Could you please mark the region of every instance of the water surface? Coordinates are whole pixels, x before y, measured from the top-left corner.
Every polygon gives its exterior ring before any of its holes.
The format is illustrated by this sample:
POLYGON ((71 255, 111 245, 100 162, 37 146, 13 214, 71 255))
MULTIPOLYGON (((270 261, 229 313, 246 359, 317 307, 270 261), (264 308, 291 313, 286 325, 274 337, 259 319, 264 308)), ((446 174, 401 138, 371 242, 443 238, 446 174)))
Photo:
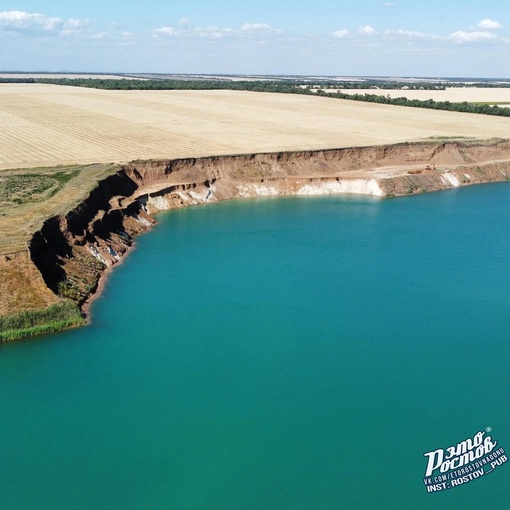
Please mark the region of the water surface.
POLYGON ((510 450, 509 404, 510 308, 510 186, 502 183, 414 197, 384 200, 359 197, 293 198, 238 201, 161 213, 158 228, 138 239, 138 248, 112 273, 102 297, 94 303, 92 326, 0 348, 0 508, 5 509, 340 509, 445 509, 507 509, 510 492, 510 462, 478 480, 450 490, 428 495, 422 481, 427 463, 423 453, 454 444, 489 426, 499 445, 510 450))

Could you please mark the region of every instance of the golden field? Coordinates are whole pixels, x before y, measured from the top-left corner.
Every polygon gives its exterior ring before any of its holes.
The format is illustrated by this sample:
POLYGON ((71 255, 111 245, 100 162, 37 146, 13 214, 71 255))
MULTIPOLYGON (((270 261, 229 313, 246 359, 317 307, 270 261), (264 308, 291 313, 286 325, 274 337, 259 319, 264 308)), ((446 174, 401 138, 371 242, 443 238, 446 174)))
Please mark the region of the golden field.
POLYGON ((321 97, 233 91, 110 91, 37 84, 0 84, 0 169, 126 161, 137 159, 192 157, 211 155, 359 146, 421 140, 433 137, 472 137, 476 138, 509 137, 510 119, 494 117, 345 101, 321 97))
POLYGON ((341 92, 348 94, 375 94, 385 96, 390 96, 391 98, 404 97, 413 100, 413 99, 425 101, 431 99, 435 101, 449 101, 453 103, 471 102, 476 103, 491 103, 496 104, 501 103, 510 104, 510 88, 492 88, 470 87, 448 87, 444 90, 428 90, 376 89, 360 89, 356 90, 348 89, 337 89, 341 92))

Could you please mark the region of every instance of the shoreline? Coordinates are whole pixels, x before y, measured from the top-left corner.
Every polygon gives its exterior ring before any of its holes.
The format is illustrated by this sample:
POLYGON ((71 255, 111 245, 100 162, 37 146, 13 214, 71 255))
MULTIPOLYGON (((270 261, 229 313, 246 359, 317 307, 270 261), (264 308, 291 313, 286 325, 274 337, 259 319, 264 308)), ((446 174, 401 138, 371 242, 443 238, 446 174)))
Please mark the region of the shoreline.
POLYGON ((90 294, 80 307, 79 307, 84 316, 85 321, 83 325, 89 325, 92 323, 91 312, 91 308, 95 301, 101 297, 107 283, 109 277, 115 268, 124 263, 130 253, 136 249, 136 243, 134 242, 117 263, 105 269, 98 280, 96 289, 90 294))
MULTIPOLYGON (((41 229, 33 234, 28 247, 29 257, 45 284, 56 296, 70 298, 78 303, 86 324, 91 324, 91 306, 102 294, 111 271, 136 248, 136 237, 154 227, 154 215, 160 211, 241 198, 272 196, 298 196, 356 194, 376 196, 383 198, 414 195, 477 184, 510 180, 510 139, 473 142, 443 141, 398 144, 387 146, 357 147, 333 150, 267 153, 172 160, 134 161, 98 182, 87 198, 63 216, 54 216, 45 221, 41 229), (72 296, 81 296, 80 301, 72 296)), ((15 266, 15 257, 4 256, 0 263, 15 266)))
MULTIPOLYGON (((109 277, 115 268, 124 263, 128 256, 136 249, 137 245, 136 240, 133 240, 121 257, 116 263, 109 266, 102 272, 97 283, 96 289, 90 294, 80 307, 79 307, 84 316, 85 321, 84 325, 88 325, 92 323, 91 314, 91 308, 94 302, 101 297, 107 283, 109 277)), ((154 223, 143 232, 144 233, 151 231, 157 223, 154 219, 154 223)))
MULTIPOLYGON (((109 266, 103 271, 98 281, 96 288, 79 307, 84 316, 84 324, 73 326, 70 329, 77 327, 92 325, 91 307, 97 299, 101 298, 110 276, 117 267, 123 264, 130 254, 136 250, 138 244, 134 240, 121 257, 116 263, 109 266)), ((306 194, 283 195, 278 195, 274 196, 270 195, 253 197, 236 197, 231 200, 238 200, 244 198, 268 198, 272 196, 273 198, 294 197, 314 197, 337 196, 353 195, 366 196, 370 195, 363 193, 338 193, 306 194)), ((459 187, 452 187, 454 188, 423 191, 411 194, 414 196, 445 191, 451 191, 459 187)), ((483 182, 474 184, 470 184, 460 187, 477 186, 489 184, 496 184, 506 182, 506 180, 497 181, 483 182)), ((403 197, 409 195, 384 195, 377 198, 387 199, 403 197)), ((154 229, 158 225, 156 220, 150 227, 138 235, 142 235, 154 229)), ((192 205, 209 205, 206 203, 202 204, 189 204, 192 205)))

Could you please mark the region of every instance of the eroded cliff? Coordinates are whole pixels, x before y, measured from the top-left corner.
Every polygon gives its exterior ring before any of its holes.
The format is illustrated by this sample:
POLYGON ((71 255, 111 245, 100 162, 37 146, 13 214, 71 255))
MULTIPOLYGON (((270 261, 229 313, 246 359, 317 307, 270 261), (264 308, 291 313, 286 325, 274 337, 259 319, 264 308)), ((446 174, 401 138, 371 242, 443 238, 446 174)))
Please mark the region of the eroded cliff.
MULTIPOLYGON (((100 279, 107 269, 120 261, 133 242, 133 238, 153 225, 153 215, 161 210, 236 198, 272 195, 286 195, 356 193, 380 196, 397 196, 445 189, 476 183, 502 181, 510 179, 510 140, 496 140, 487 142, 433 142, 332 150, 291 152, 153 161, 136 161, 123 166, 118 172, 99 182, 86 199, 78 206, 64 215, 47 219, 41 229, 34 233, 28 247, 28 254, 45 286, 40 285, 41 303, 50 303, 49 294, 72 299, 81 306, 95 293, 100 279)), ((12 262, 13 257, 4 257, 0 262, 5 267, 12 262)))

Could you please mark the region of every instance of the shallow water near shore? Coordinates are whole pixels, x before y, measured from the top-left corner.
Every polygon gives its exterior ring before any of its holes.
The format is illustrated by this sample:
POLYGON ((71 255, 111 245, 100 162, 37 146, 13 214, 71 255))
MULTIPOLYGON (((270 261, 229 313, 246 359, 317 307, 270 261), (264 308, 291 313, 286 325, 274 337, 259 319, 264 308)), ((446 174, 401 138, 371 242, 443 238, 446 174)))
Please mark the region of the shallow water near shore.
POLYGON ((102 295, 93 305, 90 327, 0 347, 0 507, 4 509, 352 509, 480 509, 507 509, 510 495, 510 462, 461 486, 429 494, 423 482, 427 461, 424 453, 454 445, 486 429, 499 446, 510 452, 510 340, 510 185, 502 183, 412 197, 383 200, 352 196, 247 200, 188 208, 158 215, 159 226, 137 240, 138 246, 110 276, 102 295))

